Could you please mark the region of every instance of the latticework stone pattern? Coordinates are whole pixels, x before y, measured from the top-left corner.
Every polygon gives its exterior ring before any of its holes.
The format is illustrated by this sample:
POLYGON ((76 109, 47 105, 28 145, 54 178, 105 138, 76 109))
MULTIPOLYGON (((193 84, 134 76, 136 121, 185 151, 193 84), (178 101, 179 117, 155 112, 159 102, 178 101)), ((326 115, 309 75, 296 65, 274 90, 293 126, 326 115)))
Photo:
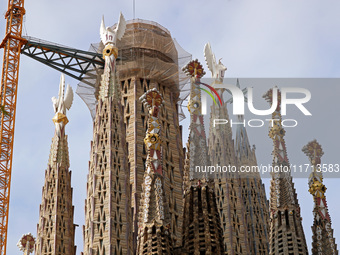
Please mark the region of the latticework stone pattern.
POLYGON ((184 224, 182 254, 191 254, 195 255, 206 254, 223 254, 223 244, 221 224, 216 203, 215 190, 208 185, 204 184, 204 185, 191 186, 186 192, 185 197, 185 205, 183 217, 184 219, 184 224))
MULTIPOLYGON (((269 254, 285 254, 292 255, 299 254, 303 255, 308 253, 305 237, 302 225, 302 218, 300 212, 300 208, 291 175, 286 173, 272 174, 270 190, 270 217, 269 254)), ((278 167, 282 166, 289 167, 289 164, 284 140, 282 135, 274 134, 273 167, 278 166, 278 167)), ((279 123, 277 120, 278 130, 283 130, 279 123)), ((272 119, 281 119, 277 114, 272 119)))
POLYGON ((137 234, 137 226, 140 200, 144 175, 147 152, 143 141, 147 127, 148 115, 148 111, 142 103, 137 99, 146 91, 153 88, 157 88, 162 94, 164 98, 164 104, 160 110, 160 121, 163 135, 162 136, 163 144, 162 151, 164 179, 164 191, 169 208, 171 231, 174 235, 174 246, 180 246, 182 226, 182 214, 183 206, 182 193, 183 155, 181 131, 179 125, 177 109, 177 95, 171 91, 169 87, 150 80, 142 79, 135 77, 130 78, 122 81, 122 92, 123 96, 122 101, 124 105, 124 115, 126 126, 126 138, 128 145, 128 154, 130 166, 131 206, 133 213, 134 228, 135 232, 134 239, 136 242, 137 234))
POLYGON ((243 177, 241 176, 242 198, 244 203, 245 209, 244 215, 245 213, 248 235, 248 242, 250 254, 269 254, 269 244, 268 246, 269 238, 269 222, 268 203, 266 199, 265 189, 264 185, 259 177, 243 177))
POLYGON ((40 255, 76 255, 76 247, 74 244, 75 226, 73 222, 74 210, 72 203, 71 172, 69 169, 69 161, 67 137, 68 136, 62 135, 60 139, 56 134, 52 139, 52 143, 47 170, 45 172, 45 181, 42 192, 42 202, 39 209, 39 222, 37 228, 37 239, 35 251, 35 254, 40 255))
MULTIPOLYGON (((246 217, 246 202, 242 194, 246 188, 248 194, 248 183, 244 189, 243 184, 238 173, 224 173, 222 174, 216 174, 215 183, 217 205, 222 224, 224 247, 224 254, 251 254, 250 240, 248 237, 248 233, 246 217)), ((229 125, 219 125, 213 126, 213 119, 224 119, 229 120, 228 112, 225 103, 222 101, 224 105, 220 106, 212 105, 211 110, 210 121, 209 138, 208 142, 210 159, 213 166, 233 166, 238 167, 237 163, 238 163, 235 155, 234 142, 232 138, 232 131, 229 125)), ((222 94, 222 90, 218 90, 218 93, 222 94)))
POLYGON ((164 192, 169 206, 169 210, 171 231, 174 236, 174 246, 181 246, 183 200, 182 195, 182 180, 184 161, 182 140, 177 104, 179 98, 178 75, 178 54, 169 31, 159 26, 137 21, 127 25, 126 31, 122 40, 116 43, 119 50, 117 65, 122 91, 122 104, 124 108, 124 121, 126 125, 126 140, 128 144, 128 157, 130 168, 131 206, 134 237, 134 250, 136 250, 138 229, 138 215, 144 175, 147 152, 143 141, 147 127, 148 111, 138 99, 149 89, 156 88, 163 95, 164 101, 159 118, 161 123, 163 146, 162 150, 164 178, 164 192))
POLYGON ((173 254, 173 250, 172 241, 167 228, 155 222, 147 225, 140 233, 140 240, 139 238, 140 245, 137 250, 137 254, 153 255, 164 254, 169 254, 169 255, 173 254))
POLYGON ((119 255, 132 254, 131 216, 130 199, 129 170, 125 137, 125 127, 123 119, 121 105, 117 101, 115 97, 109 97, 102 100, 100 99, 97 106, 96 117, 94 124, 94 135, 92 144, 91 155, 87 185, 87 198, 85 202, 84 250, 84 255, 119 255))
MULTIPOLYGON (((245 207, 245 213, 248 235, 248 241, 250 254, 269 254, 269 205, 266 196, 264 184, 262 182, 259 172, 240 172, 240 178, 242 190, 242 197, 245 207)), ((242 125, 238 125, 236 130, 235 151, 237 162, 239 169, 249 166, 250 167, 257 166, 257 162, 255 152, 255 148, 250 148, 248 137, 245 127, 242 125)), ((239 122, 243 122, 243 117, 239 117, 239 122)))

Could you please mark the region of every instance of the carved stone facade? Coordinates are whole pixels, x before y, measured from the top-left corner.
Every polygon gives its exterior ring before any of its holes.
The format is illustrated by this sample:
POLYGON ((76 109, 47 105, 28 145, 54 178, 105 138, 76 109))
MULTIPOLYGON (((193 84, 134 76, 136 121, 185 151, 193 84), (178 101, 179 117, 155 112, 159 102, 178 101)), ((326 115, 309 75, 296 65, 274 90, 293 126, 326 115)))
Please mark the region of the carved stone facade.
POLYGON ((42 191, 42 202, 39 208, 39 222, 37 226, 37 237, 36 241, 35 254, 40 255, 76 255, 76 247, 74 244, 75 231, 74 218, 74 208, 72 202, 71 172, 68 167, 70 167, 67 137, 65 134, 65 126, 68 122, 65 111, 71 107, 73 99, 73 94, 72 90, 68 85, 65 98, 64 95, 64 77, 62 74, 59 91, 59 99, 52 98, 54 106, 55 114, 53 121, 55 125, 55 134, 53 138, 48 163, 48 167, 45 173, 45 182, 42 191))
POLYGON ((127 153, 125 139, 125 135, 122 114, 120 113, 119 104, 112 98, 99 101, 97 108, 97 113, 94 125, 94 139, 92 143, 90 166, 87 183, 87 198, 85 202, 84 250, 84 254, 94 255, 101 254, 132 254, 131 218, 130 209, 129 170, 127 160, 127 153))
MULTIPOLYGON (((137 251, 137 241, 140 198, 142 191, 147 153, 144 141, 148 120, 148 111, 139 99, 148 89, 157 88, 164 98, 164 104, 160 110, 159 121, 163 133, 162 160, 164 175, 164 189, 165 199, 169 205, 169 221, 171 233, 174 237, 174 247, 180 245, 182 229, 182 212, 183 208, 182 191, 183 152, 181 133, 178 120, 177 103, 179 94, 178 85, 178 62, 176 48, 169 32, 160 26, 137 21, 128 23, 126 29, 124 37, 116 45, 119 50, 116 62, 116 72, 119 77, 120 98, 123 108, 122 117, 116 118, 117 114, 116 107, 113 102, 99 102, 94 127, 94 140, 92 146, 86 210, 87 222, 84 229, 85 237, 85 254, 91 254, 89 248, 93 249, 94 237, 98 236, 97 246, 102 244, 100 230, 96 230, 97 224, 108 236, 108 225, 104 229, 104 215, 100 213, 102 202, 106 207, 108 196, 116 196, 112 189, 113 187, 120 196, 116 203, 119 208, 119 212, 113 212, 113 222, 121 225, 120 237, 125 238, 130 233, 132 237, 132 250, 137 251), (108 163, 117 164, 119 156, 115 161, 102 152, 116 149, 115 142, 121 146, 126 146, 128 167, 120 167, 121 178, 116 182, 116 174, 111 173, 112 179, 115 183, 108 187, 108 171, 103 168, 111 169, 108 163), (94 184, 102 189, 106 182, 106 192, 93 189, 94 184), (116 128, 118 124, 124 124, 125 131, 116 128), (125 141, 114 142, 113 139, 121 139, 125 136, 125 141), (98 231, 91 236, 88 231, 98 231), (131 220, 129 228, 124 225, 131 220), (127 176, 128 182, 124 183, 127 176), (102 182, 102 176, 106 181, 102 182), (172 76, 169 80, 167 75, 172 76), (167 76, 162 76, 164 72, 167 76), (101 215, 96 217, 96 213, 101 215)), ((121 247, 130 247, 125 245, 122 240, 119 242, 121 247)), ((119 149, 120 153, 125 153, 125 149, 119 149)), ((100 85, 97 94, 101 95, 100 85)), ((123 254, 125 254, 125 248, 122 248, 123 254)), ((112 227, 112 234, 116 232, 112 227)), ((101 247, 100 254, 104 254, 101 247)), ((106 212, 105 217, 110 218, 106 212)))
MULTIPOLYGON (((222 225, 224 246, 225 254, 268 254, 269 230, 269 221, 268 202, 266 196, 265 189, 260 177, 259 173, 247 173, 229 173, 217 174, 215 181, 215 185, 217 200, 217 204, 222 225)), ((243 125, 237 125, 235 143, 232 137, 232 131, 230 125, 216 125, 214 128, 214 119, 221 119, 230 121, 226 104, 223 99, 223 89, 216 89, 221 99, 222 103, 221 105, 212 104, 211 108, 209 138, 209 157, 213 166, 235 166, 238 170, 242 166, 257 166, 257 162, 254 148, 250 148, 249 142, 246 130, 243 125)), ((239 116, 238 122, 243 123, 243 117, 239 116)), ((236 85, 239 87, 238 80, 236 85)))
MULTIPOLYGON (((245 204, 243 200, 242 193, 241 179, 238 173, 225 173, 221 174, 217 174, 215 182, 216 195, 217 199, 217 204, 222 225, 224 246, 225 254, 250 254, 250 244, 248 240, 248 235, 245 210, 246 212, 245 204)), ((223 92, 220 88, 218 92, 220 95, 223 105, 221 106, 212 105, 211 110, 209 136, 209 154, 212 165, 227 166, 237 166, 237 160, 235 154, 234 142, 232 138, 232 131, 229 125, 217 125, 213 128, 213 119, 224 119, 229 120, 227 108, 223 100, 223 92)))
MULTIPOLYGON (((121 103, 121 89, 116 72, 116 66, 115 51, 110 51, 105 57, 105 67, 100 81, 98 102, 94 124, 93 138, 87 183, 87 198, 85 202, 85 224, 83 228, 84 242, 84 255, 92 255, 133 254, 131 225, 132 226, 130 202, 129 167, 128 163, 125 126, 123 116, 123 109, 121 103)), ((109 43, 106 47, 111 47, 109 43)))
POLYGON ((42 193, 42 202, 40 206, 39 221, 37 228, 37 239, 36 243, 35 254, 40 255, 76 255, 76 247, 74 243, 75 226, 73 222, 74 208, 72 204, 71 172, 69 169, 69 162, 67 136, 60 138, 55 135, 52 140, 50 156, 47 170, 45 172, 45 182, 42 193))
POLYGON ((169 205, 169 210, 171 231, 174 236, 174 247, 180 246, 182 231, 182 214, 183 208, 182 191, 183 171, 184 161, 181 129, 179 125, 179 118, 177 104, 179 98, 178 77, 178 57, 175 45, 169 31, 156 24, 136 21, 135 23, 128 23, 125 34, 121 41, 116 44, 119 50, 117 67, 122 88, 122 104, 124 108, 124 120, 126 127, 126 141, 128 145, 128 159, 130 167, 131 207, 133 224, 134 248, 136 244, 138 230, 137 226, 140 202, 147 155, 147 150, 144 143, 145 133, 148 121, 148 111, 139 99, 146 91, 155 88, 163 95, 164 104, 160 110, 159 119, 162 131, 162 156, 164 176, 164 192, 169 205))
MULTIPOLYGON (((240 174, 240 183, 242 191, 242 198, 245 208, 245 213, 248 236, 247 235, 250 254, 269 254, 268 244, 269 240, 269 207, 264 185, 258 172, 247 173, 242 171, 240 174)), ((245 126, 239 124, 236 131, 235 149, 237 162, 238 167, 253 166, 257 166, 257 163, 254 146, 251 150, 245 126)), ((243 122, 243 118, 239 116, 239 122, 243 122)))

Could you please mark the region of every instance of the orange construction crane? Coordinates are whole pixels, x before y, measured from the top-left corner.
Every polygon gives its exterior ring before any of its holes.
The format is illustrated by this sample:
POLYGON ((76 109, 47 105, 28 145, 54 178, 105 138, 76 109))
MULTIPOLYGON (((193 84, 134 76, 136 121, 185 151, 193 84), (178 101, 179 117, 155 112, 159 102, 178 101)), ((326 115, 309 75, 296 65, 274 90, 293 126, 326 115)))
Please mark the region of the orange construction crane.
POLYGON ((24 0, 9 0, 8 5, 8 10, 5 16, 7 22, 6 29, 6 33, 5 37, 0 45, 0 48, 4 48, 3 65, 0 94, 0 103, 1 107, 0 116, 0 185, 0 255, 6 255, 7 233, 9 209, 10 191, 11 175, 13 148, 14 132, 16 108, 17 89, 21 46, 27 41, 21 37, 22 33, 22 27, 23 17, 25 13, 24 4, 24 0))
POLYGON ((1 42, 0 48, 4 48, 3 66, 0 93, 0 194, 0 255, 5 255, 6 251, 8 223, 10 190, 12 161, 15 119, 20 53, 22 53, 59 71, 64 73, 90 86, 94 86, 97 75, 96 69, 102 69, 104 65, 104 61, 100 53, 80 50, 50 43, 42 40, 29 37, 25 38, 22 37, 22 30, 23 16, 25 15, 24 0, 9 0, 8 5, 8 10, 5 16, 7 22, 5 39, 1 42))

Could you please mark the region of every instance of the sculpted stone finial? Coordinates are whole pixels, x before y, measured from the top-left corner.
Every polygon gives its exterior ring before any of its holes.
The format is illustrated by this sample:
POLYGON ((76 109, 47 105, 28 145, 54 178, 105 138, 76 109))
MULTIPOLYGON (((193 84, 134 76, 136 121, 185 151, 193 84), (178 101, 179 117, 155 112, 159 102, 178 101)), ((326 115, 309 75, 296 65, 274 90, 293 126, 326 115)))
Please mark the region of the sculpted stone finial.
POLYGON ((223 83, 224 74, 227 69, 222 63, 221 60, 222 58, 219 59, 218 64, 217 62, 214 54, 212 51, 210 43, 208 42, 205 46, 204 50, 204 54, 207 65, 212 74, 212 79, 213 77, 215 79, 215 83, 223 83))
POLYGON ((126 22, 124 17, 122 13, 120 13, 120 17, 117 25, 115 29, 113 29, 110 27, 105 27, 104 18, 103 16, 100 28, 100 34, 101 40, 104 46, 103 56, 110 56, 113 54, 116 59, 118 54, 118 49, 116 48, 116 44, 117 40, 121 40, 125 32, 126 28, 126 22))
POLYGON ((52 101, 55 114, 55 115, 52 119, 54 123, 56 128, 56 132, 59 137, 61 137, 63 129, 68 122, 68 120, 66 116, 66 110, 70 110, 73 100, 73 91, 70 85, 67 85, 66 92, 64 92, 65 90, 65 79, 64 74, 61 74, 60 82, 59 87, 59 91, 58 98, 54 97, 52 97, 52 101))

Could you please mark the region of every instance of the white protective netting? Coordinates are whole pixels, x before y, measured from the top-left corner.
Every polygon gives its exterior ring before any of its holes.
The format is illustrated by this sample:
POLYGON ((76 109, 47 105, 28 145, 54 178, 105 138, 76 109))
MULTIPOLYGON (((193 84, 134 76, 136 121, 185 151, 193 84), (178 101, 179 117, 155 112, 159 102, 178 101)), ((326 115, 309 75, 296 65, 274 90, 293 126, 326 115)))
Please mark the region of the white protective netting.
MULTIPOLYGON (((126 30, 122 40, 117 42, 117 46, 119 50, 117 61, 117 69, 120 79, 133 76, 144 79, 151 79, 171 87, 172 92, 178 94, 179 118, 182 121, 185 117, 182 108, 182 104, 190 92, 188 85, 189 78, 184 73, 181 68, 190 61, 192 57, 190 53, 186 52, 170 34, 168 30, 155 22, 136 19, 127 21, 126 30)), ((95 110, 97 102, 96 95, 102 71, 101 69, 93 69, 88 73, 96 75, 97 79, 91 79, 91 85, 79 82, 76 93, 81 97, 88 107, 94 120, 95 115, 95 110)), ((89 51, 93 52, 102 53, 103 48, 103 44, 101 43, 91 44, 89 51)))

